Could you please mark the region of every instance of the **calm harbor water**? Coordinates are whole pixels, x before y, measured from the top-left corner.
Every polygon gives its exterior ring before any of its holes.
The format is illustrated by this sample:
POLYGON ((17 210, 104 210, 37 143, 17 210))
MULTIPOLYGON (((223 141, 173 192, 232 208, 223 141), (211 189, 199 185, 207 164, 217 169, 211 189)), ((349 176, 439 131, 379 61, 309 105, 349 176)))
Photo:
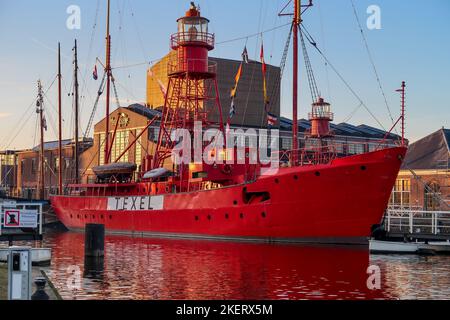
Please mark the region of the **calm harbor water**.
POLYGON ((44 245, 53 249, 52 265, 48 269, 48 274, 64 299, 343 299, 450 299, 450 256, 385 255, 369 255, 366 249, 339 247, 258 244, 180 240, 148 239, 112 236, 106 236, 104 270, 95 273, 87 271, 84 264, 84 233, 67 233, 47 234, 44 245), (375 264, 381 269, 381 290, 370 290, 367 286, 367 267, 375 264), (79 270, 80 280, 78 287, 72 285, 76 279, 79 270))

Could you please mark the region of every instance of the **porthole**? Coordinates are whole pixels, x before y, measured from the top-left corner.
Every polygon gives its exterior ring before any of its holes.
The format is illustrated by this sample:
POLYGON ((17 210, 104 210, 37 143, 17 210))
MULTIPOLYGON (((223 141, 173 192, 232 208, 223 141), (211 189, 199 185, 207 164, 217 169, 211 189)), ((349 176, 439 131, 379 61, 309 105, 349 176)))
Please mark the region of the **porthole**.
POLYGON ((295 179, 293 180, 298 180, 300 178, 296 175, 295 174, 293 178, 295 179))
POLYGON ((244 214, 242 213, 240 213, 240 218, 243 219, 244 218, 244 214))
POLYGON ((89 218, 87 217, 89 216, 85 215, 85 219, 89 218))
POLYGON ((197 216, 195 216, 195 221, 199 221, 199 217, 197 216))
POLYGON ((315 174, 318 178, 321 174, 321 173, 317 171, 316 173, 315 171, 315 174))
POLYGON ((279 184, 279 179, 277 177, 275 180, 276 185, 277 184, 279 184))
POLYGON ((112 215, 110 215, 109 218, 110 219, 112 220, 112 215))
POLYGON ((104 217, 105 216, 101 215, 101 219, 104 219, 104 217))
POLYGON ((229 214, 227 212, 225 215, 225 219, 229 219, 229 214))
POLYGON ((77 215, 77 218, 80 219, 80 215, 77 215))
POLYGON ((266 216, 266 212, 262 212, 261 215, 263 218, 266 218, 267 214, 266 216))
POLYGON ((238 203, 237 199, 236 201, 235 199, 233 202, 234 205, 237 205, 238 203))
POLYGON ((209 215, 207 216, 208 220, 211 220, 212 219, 211 215, 209 215))
POLYGON ((361 170, 364 171, 368 170, 367 169, 367 167, 365 166, 361 166, 361 170))
POLYGON ((73 217, 72 213, 70 216, 71 220, 73 217))

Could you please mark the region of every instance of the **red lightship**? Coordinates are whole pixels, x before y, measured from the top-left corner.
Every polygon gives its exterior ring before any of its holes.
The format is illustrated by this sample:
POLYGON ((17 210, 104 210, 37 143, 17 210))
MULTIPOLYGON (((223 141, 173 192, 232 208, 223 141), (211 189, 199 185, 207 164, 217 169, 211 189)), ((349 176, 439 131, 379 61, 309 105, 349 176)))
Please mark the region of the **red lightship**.
MULTIPOLYGON (((194 122, 201 122, 204 128, 210 126, 206 104, 211 102, 220 116, 219 130, 226 136, 218 94, 215 66, 208 61, 208 52, 214 49, 215 35, 208 33, 208 20, 200 15, 199 10, 194 6, 178 22, 178 32, 171 37, 171 48, 177 51, 177 61, 169 65, 169 80, 165 103, 160 121, 159 141, 155 152, 145 167, 149 172, 136 181, 131 180, 136 166, 132 164, 111 164, 96 168, 99 184, 71 185, 71 194, 53 196, 50 201, 60 221, 70 229, 83 230, 87 223, 105 224, 107 232, 140 236, 152 236, 282 242, 365 243, 373 226, 379 224, 387 207, 389 198, 406 151, 404 144, 388 148, 382 141, 376 150, 353 156, 344 156, 341 147, 331 141, 330 121, 334 118, 329 105, 320 98, 314 103, 310 118, 312 125, 309 137, 319 142, 313 147, 298 148, 297 101, 298 37, 301 7, 300 1, 296 0, 293 21, 294 53, 294 90, 293 149, 278 156, 285 163, 272 175, 263 175, 264 165, 250 164, 247 158, 245 164, 208 164, 204 161, 177 165, 173 173, 164 168, 165 161, 169 159, 176 144, 169 133, 182 128, 194 132, 194 122), (109 178, 115 174, 121 182, 109 183, 109 178)), ((237 150, 225 150, 237 159, 237 150)), ((107 163, 109 157, 106 152, 105 157, 107 163)))

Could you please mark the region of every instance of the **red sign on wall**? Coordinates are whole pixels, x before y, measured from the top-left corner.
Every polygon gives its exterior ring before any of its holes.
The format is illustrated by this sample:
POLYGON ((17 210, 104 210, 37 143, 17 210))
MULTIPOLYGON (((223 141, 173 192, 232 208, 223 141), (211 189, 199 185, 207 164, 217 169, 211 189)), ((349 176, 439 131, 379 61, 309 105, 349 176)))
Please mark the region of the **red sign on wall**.
POLYGON ((5 213, 5 221, 4 223, 5 227, 19 227, 20 225, 20 211, 18 210, 6 210, 5 213))

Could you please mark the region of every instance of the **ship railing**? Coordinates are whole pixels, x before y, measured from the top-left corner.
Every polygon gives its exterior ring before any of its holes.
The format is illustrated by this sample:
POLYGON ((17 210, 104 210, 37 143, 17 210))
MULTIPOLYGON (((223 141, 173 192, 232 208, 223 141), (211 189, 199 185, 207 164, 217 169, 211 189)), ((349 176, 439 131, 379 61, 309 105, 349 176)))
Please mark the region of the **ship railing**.
POLYGON ((311 165, 324 164, 328 163, 334 159, 376 151, 400 146, 399 145, 390 141, 378 142, 380 141, 368 142, 351 142, 337 141, 330 139, 309 139, 304 142, 305 146, 302 148, 295 150, 284 150, 274 154, 278 154, 281 165, 293 165, 293 161, 295 155, 297 160, 297 165, 311 165))
POLYGON ((423 234, 436 235, 446 235, 450 236, 450 211, 430 211, 422 210, 400 209, 396 209, 388 208, 385 220, 385 227, 387 232, 396 233, 414 234, 419 235, 423 234))
POLYGON ((331 121, 335 120, 334 119, 334 113, 329 111, 317 110, 313 110, 315 111, 311 112, 308 114, 309 120, 318 119, 327 119, 331 121))
POLYGON ((306 148, 294 150, 281 151, 274 154, 280 161, 281 165, 293 165, 294 159, 296 159, 296 165, 302 166, 307 165, 327 164, 336 157, 336 154, 334 148, 329 146, 324 147, 320 147, 306 148))
POLYGON ((210 33, 202 32, 179 32, 172 35, 170 42, 171 47, 175 49, 180 46, 191 45, 203 45, 209 48, 213 48, 215 44, 215 35, 210 33))

